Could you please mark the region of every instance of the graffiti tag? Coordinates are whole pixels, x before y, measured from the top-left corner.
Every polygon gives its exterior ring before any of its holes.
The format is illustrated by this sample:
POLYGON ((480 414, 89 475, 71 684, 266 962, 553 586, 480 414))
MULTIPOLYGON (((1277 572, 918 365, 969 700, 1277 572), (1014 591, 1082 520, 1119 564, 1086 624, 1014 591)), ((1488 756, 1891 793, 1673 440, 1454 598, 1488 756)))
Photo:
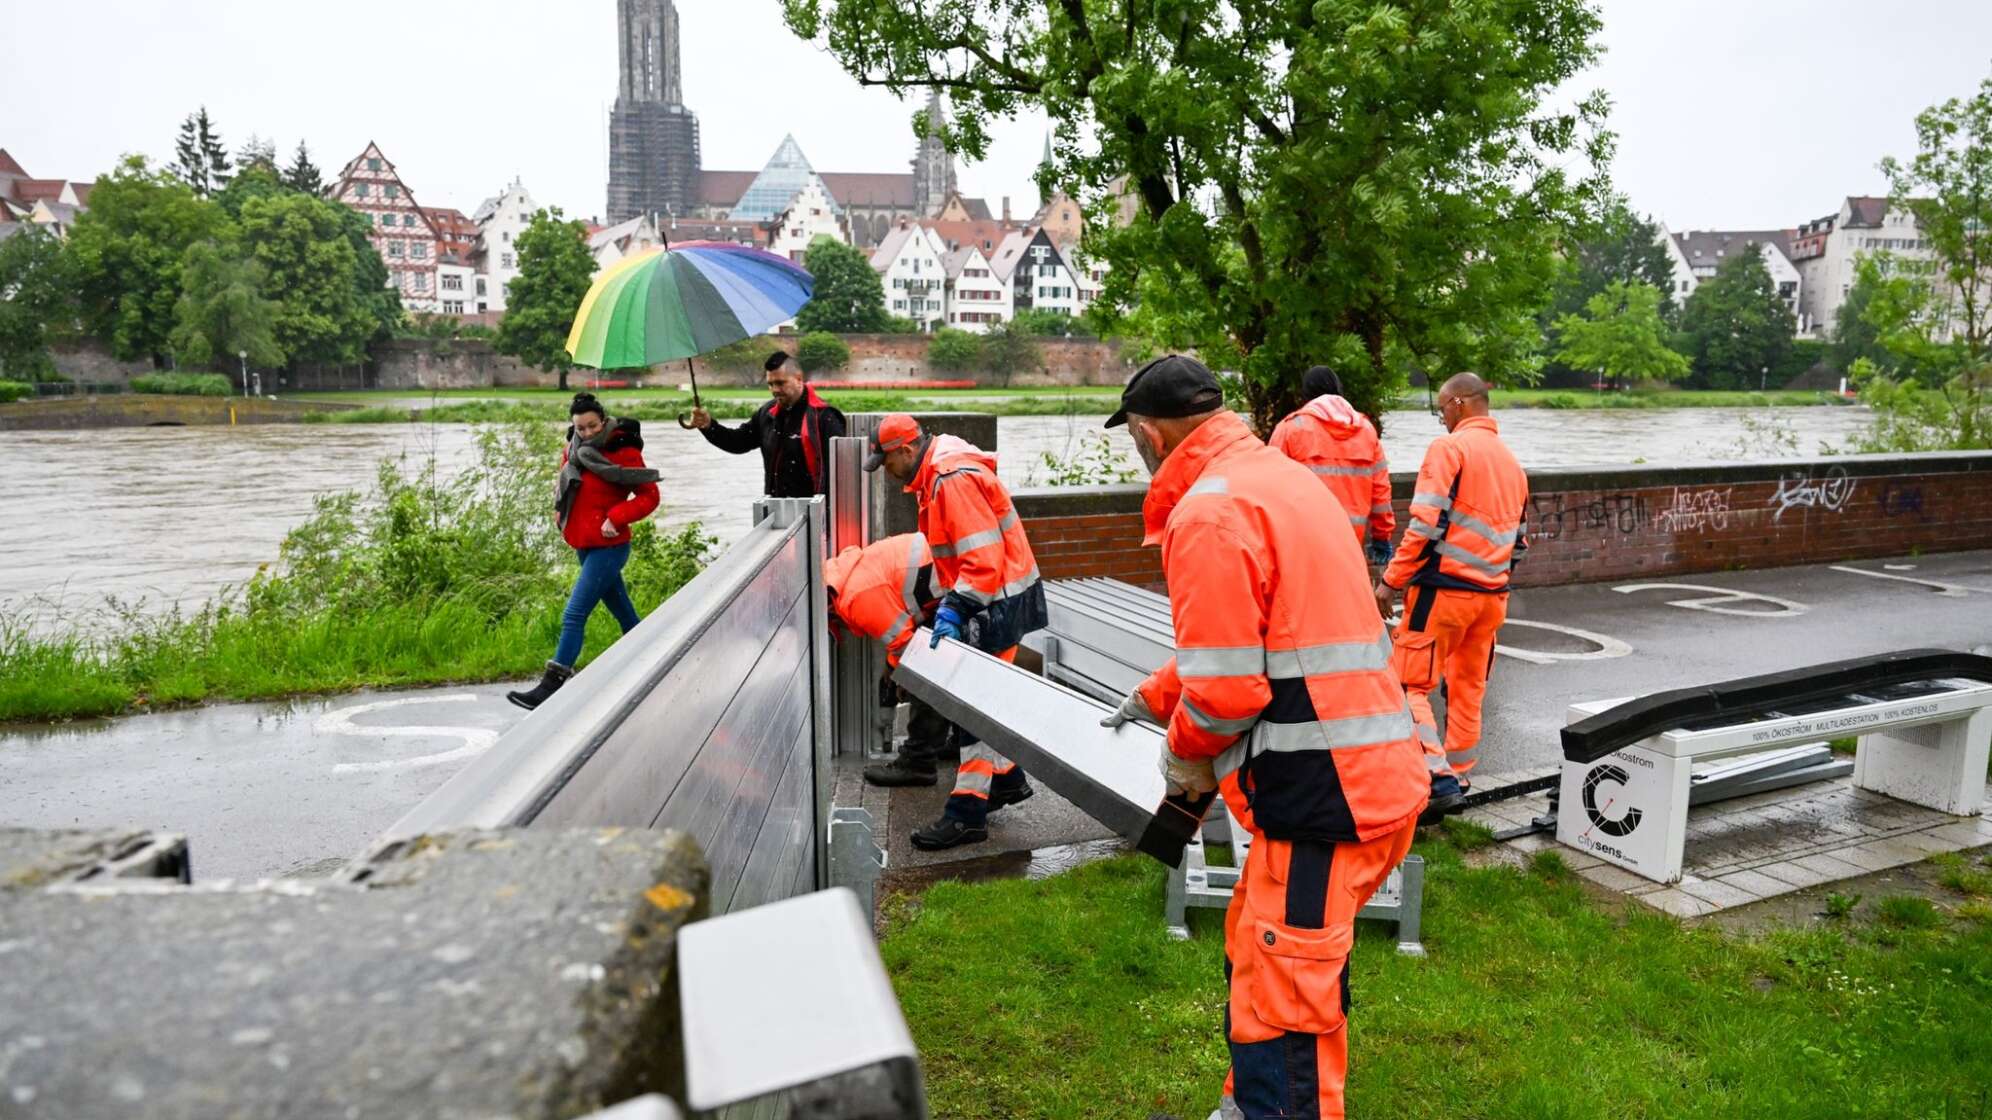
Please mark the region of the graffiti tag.
POLYGON ((1920 521, 1925 519, 1923 491, 1920 485, 1906 485, 1891 481, 1884 485, 1878 498, 1879 504, 1884 516, 1897 517, 1912 514, 1920 521))
POLYGON ((1836 466, 1829 469, 1822 477, 1815 479, 1806 472, 1792 472, 1780 476, 1777 489, 1768 503, 1774 510, 1774 522, 1780 520, 1783 514, 1792 508, 1816 508, 1830 512, 1839 512, 1845 508, 1855 489, 1855 481, 1849 477, 1844 467, 1836 466))
POLYGON ((1531 535, 1553 540, 1573 532, 1615 530, 1621 534, 1633 534, 1649 522, 1649 510, 1643 497, 1630 493, 1607 494, 1583 500, 1566 502, 1565 494, 1554 493, 1547 495, 1532 495, 1529 519, 1531 535))
POLYGON ((1659 512, 1655 518, 1655 527, 1663 531, 1677 531, 1710 529, 1722 531, 1727 530, 1731 510, 1730 503, 1731 489, 1688 491, 1676 487, 1671 505, 1659 512))

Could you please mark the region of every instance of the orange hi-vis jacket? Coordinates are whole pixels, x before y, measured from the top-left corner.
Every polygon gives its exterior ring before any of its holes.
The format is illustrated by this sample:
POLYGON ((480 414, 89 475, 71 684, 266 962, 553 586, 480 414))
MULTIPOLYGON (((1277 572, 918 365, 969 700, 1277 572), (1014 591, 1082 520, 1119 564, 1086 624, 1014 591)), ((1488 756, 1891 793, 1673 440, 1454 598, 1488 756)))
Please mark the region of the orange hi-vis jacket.
POLYGON ((1330 394, 1315 398, 1280 422, 1268 441, 1269 446, 1310 469, 1337 499, 1359 539, 1388 540, 1394 531, 1391 484, 1387 462, 1373 423, 1342 396, 1330 394))
POLYGON ((849 546, 824 564, 825 585, 835 594, 831 607, 850 630, 862 636, 884 642, 887 665, 895 668, 924 615, 931 609, 937 597, 931 590, 931 560, 926 540, 916 532, 888 537, 863 547, 849 546))
POLYGON ((1276 840, 1364 841, 1387 834, 1412 820, 1428 800, 1430 783, 1402 688, 1390 667, 1391 642, 1371 596, 1364 557, 1328 496, 1303 466, 1262 444, 1233 413, 1209 419, 1171 453, 1154 477, 1143 509, 1148 543, 1160 543, 1176 639, 1176 654, 1136 689, 1158 724, 1166 724, 1168 747, 1182 758, 1214 758, 1216 773, 1242 787, 1256 828, 1276 840))
POLYGON ((996 457, 955 436, 936 435, 907 489, 917 497, 919 530, 929 543, 935 571, 935 589, 966 618, 987 611, 992 640, 1008 637, 1003 646, 990 645, 992 651, 1015 643, 1026 631, 1043 627, 1042 591, 1038 567, 1010 495, 998 477, 996 457), (1018 606, 1030 602, 1038 605, 1019 614, 1018 606))
POLYGON ((1463 419, 1451 433, 1434 441, 1428 449, 1418 475, 1405 532, 1382 578, 1390 587, 1401 590, 1409 584, 1483 592, 1507 591, 1512 567, 1527 546, 1525 525, 1528 485, 1526 474, 1500 438, 1494 418, 1481 416, 1463 419))

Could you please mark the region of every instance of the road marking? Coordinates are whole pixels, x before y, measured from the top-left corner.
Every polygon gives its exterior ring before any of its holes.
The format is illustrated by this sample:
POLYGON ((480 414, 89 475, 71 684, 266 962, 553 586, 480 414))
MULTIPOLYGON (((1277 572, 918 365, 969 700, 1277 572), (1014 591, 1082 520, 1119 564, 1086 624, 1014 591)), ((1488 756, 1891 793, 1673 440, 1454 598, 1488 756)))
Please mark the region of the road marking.
POLYGON ((358 725, 352 722, 354 716, 416 704, 474 702, 482 698, 475 694, 463 693, 438 696, 422 695, 355 705, 329 711, 320 715, 313 725, 314 734, 388 737, 461 739, 464 745, 448 750, 409 758, 335 764, 331 769, 334 774, 372 773, 435 765, 475 756, 490 748, 497 740, 499 732, 491 729, 456 726, 409 725, 391 726, 358 725))
POLYGON ((1753 618, 1795 617, 1806 612, 1809 607, 1790 600, 1758 593, 1700 585, 1676 583, 1638 583, 1614 586, 1613 591, 1627 594, 1644 590, 1667 590, 1705 592, 1708 598, 1669 600, 1667 605, 1694 610, 1753 618), (1723 605, 1753 600, 1771 604, 1780 609, 1774 610, 1743 610, 1723 605))
POLYGON ((1935 589, 1940 596, 1958 598, 1968 597, 1971 592, 1992 594, 1992 589, 1955 584, 1930 579, 1900 575, 1892 572, 1864 569, 1848 566, 1833 565, 1831 570, 1875 578, 1916 584, 1935 589))
POLYGON ((1545 665, 1558 661, 1577 661, 1609 659, 1626 656, 1634 651, 1628 643, 1602 634, 1558 624, 1507 617, 1502 626, 1522 626, 1546 630, 1570 636, 1596 644, 1599 649, 1577 652, 1557 652, 1523 649, 1496 644, 1496 653, 1534 664, 1545 665))

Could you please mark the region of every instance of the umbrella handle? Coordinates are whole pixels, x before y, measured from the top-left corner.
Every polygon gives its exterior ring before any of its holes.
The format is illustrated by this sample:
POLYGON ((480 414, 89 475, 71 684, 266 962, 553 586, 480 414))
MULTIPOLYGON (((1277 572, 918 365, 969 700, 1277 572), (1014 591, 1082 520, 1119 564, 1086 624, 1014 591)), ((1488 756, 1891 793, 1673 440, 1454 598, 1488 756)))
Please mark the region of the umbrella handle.
MULTIPOLYGON (((695 367, 692 359, 688 357, 687 362, 688 372, 690 376, 695 408, 702 408, 697 385, 695 367)), ((688 413, 679 413, 676 420, 683 429, 690 430, 694 428, 688 413)))

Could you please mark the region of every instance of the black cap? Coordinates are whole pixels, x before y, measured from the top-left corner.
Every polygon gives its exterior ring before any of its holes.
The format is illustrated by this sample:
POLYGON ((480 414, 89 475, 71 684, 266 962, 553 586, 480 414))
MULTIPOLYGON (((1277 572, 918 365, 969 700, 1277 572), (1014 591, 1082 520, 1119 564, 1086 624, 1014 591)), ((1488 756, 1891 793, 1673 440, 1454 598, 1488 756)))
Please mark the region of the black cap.
POLYGON ((1105 428, 1125 425, 1129 412, 1158 419, 1199 415, 1222 406, 1223 394, 1216 376, 1198 360, 1184 355, 1167 355, 1146 365, 1130 379, 1123 391, 1120 408, 1106 421, 1105 428))

